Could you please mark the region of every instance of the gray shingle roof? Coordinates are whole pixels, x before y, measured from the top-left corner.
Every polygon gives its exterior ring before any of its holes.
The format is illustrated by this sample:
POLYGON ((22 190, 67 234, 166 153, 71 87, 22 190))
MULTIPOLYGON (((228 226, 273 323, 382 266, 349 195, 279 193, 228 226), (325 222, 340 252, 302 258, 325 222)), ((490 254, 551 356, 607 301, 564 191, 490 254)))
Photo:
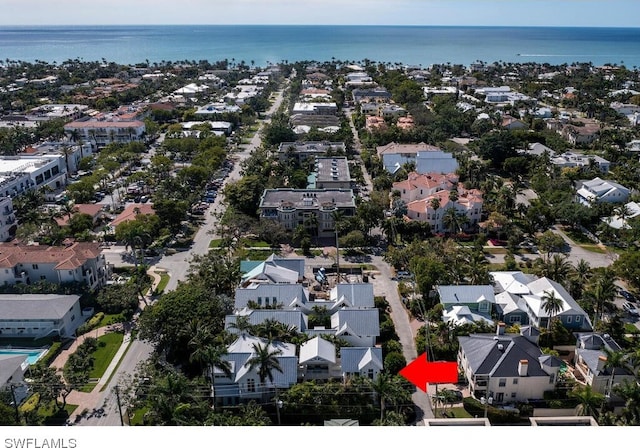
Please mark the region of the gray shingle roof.
POLYGON ((0 294, 0 320, 16 320, 51 319, 53 320, 62 319, 66 314, 79 300, 79 295, 33 294, 22 294, 18 295, 10 294, 0 294))
POLYGON ((541 367, 539 357, 543 355, 538 347, 523 336, 517 335, 504 335, 496 336, 492 334, 474 334, 467 336, 459 337, 460 349, 465 353, 470 367, 474 374, 489 375, 497 377, 518 377, 518 367, 520 360, 527 360, 529 364, 527 376, 549 376, 541 367))

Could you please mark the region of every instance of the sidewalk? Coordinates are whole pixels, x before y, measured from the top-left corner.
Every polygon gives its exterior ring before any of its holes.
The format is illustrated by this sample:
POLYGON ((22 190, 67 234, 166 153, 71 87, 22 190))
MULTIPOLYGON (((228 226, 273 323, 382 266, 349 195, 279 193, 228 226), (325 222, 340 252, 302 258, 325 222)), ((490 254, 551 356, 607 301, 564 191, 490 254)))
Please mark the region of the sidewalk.
MULTIPOLYGON (((131 335, 131 326, 128 322, 124 324, 125 332, 122 343, 102 376, 91 392, 84 392, 73 390, 67 398, 67 403, 78 406, 69 418, 72 421, 86 409, 90 410, 104 406, 99 401, 102 394, 102 390, 108 383, 112 375, 122 358, 125 354, 132 340, 131 335)), ((97 338, 111 331, 108 326, 104 326, 80 336, 66 349, 61 352, 50 365, 59 371, 63 371, 62 370, 70 355, 75 352, 88 336, 97 338)), ((151 302, 152 292, 156 290, 161 280, 160 273, 156 271, 156 267, 151 267, 147 272, 153 279, 151 287, 144 297, 139 303, 140 311, 151 302)))

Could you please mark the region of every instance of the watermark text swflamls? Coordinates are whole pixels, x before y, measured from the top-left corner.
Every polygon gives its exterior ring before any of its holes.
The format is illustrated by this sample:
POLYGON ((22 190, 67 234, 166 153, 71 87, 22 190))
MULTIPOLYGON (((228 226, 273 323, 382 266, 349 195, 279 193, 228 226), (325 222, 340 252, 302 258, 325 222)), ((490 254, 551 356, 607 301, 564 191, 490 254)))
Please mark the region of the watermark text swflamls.
POLYGON ((22 438, 4 438, 4 448, 77 448, 77 439, 73 438, 41 438, 26 437, 22 438))

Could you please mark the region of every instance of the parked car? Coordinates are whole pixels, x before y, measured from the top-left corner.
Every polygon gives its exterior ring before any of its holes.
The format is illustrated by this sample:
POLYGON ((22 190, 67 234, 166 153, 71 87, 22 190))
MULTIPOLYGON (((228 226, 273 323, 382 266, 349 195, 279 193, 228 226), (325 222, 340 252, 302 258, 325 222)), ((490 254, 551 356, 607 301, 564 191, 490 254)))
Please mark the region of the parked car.
POLYGON ((637 298, 631 293, 630 292, 625 290, 621 290, 620 293, 621 296, 626 300, 630 302, 637 302, 637 298))
POLYGON ((140 202, 143 203, 147 203, 149 201, 149 197, 147 196, 141 196, 140 198, 140 202))
POLYGON ((623 309, 633 316, 637 316, 640 314, 638 310, 635 306, 635 305, 630 302, 625 302, 622 306, 623 309))

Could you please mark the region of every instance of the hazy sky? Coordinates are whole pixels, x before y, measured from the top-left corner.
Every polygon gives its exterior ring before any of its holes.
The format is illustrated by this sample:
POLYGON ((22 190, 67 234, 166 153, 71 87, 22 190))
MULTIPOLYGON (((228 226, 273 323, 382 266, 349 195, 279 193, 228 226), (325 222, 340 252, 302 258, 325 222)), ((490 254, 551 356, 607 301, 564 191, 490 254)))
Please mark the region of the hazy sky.
POLYGON ((409 25, 462 25, 563 26, 597 26, 640 27, 640 0, 171 0, 0 0, 1 11, 0 25, 129 24, 352 24, 409 25))

